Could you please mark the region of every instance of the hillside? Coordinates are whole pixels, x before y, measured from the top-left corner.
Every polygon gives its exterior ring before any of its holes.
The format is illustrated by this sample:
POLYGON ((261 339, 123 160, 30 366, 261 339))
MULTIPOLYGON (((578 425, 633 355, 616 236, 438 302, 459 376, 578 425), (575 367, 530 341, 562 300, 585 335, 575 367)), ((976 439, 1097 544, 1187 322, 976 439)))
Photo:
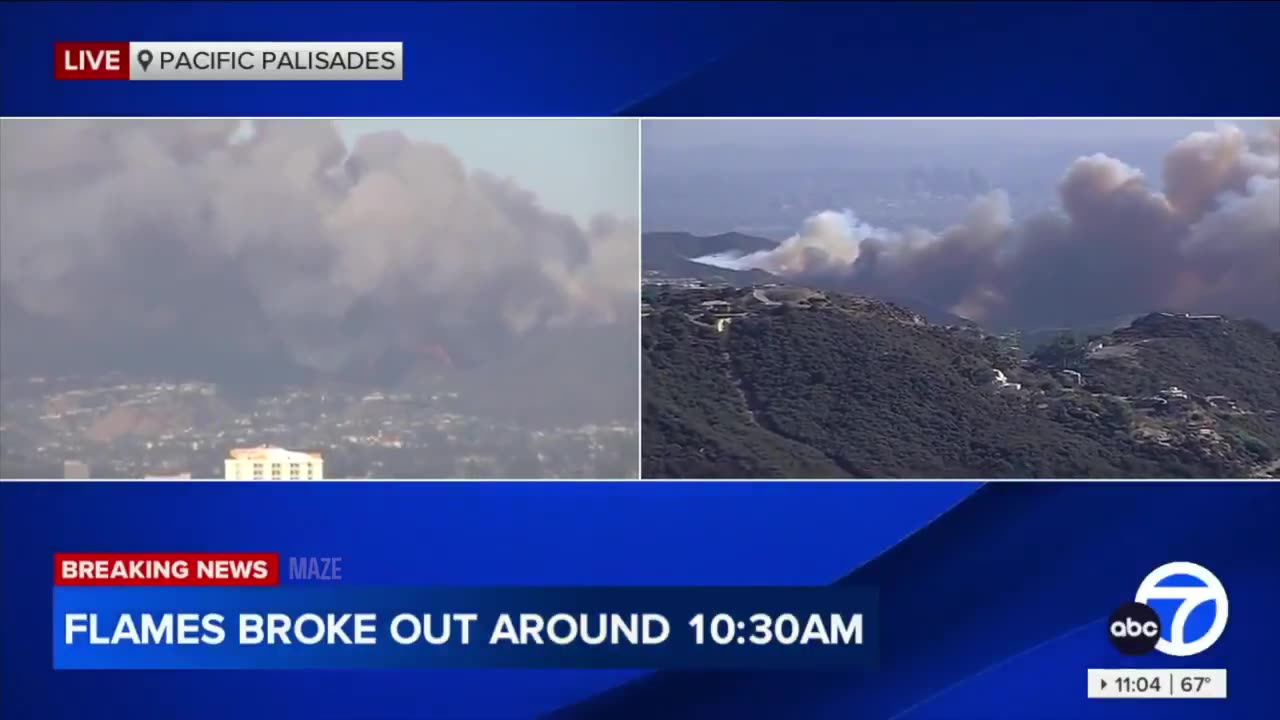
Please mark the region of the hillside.
POLYGON ((1280 446, 1280 336, 1251 321, 1151 314, 1088 345, 1069 338, 1024 360, 1004 340, 972 328, 934 325, 912 310, 866 298, 793 288, 671 290, 648 296, 652 312, 644 321, 644 472, 647 477, 1232 477, 1274 472, 1280 446))

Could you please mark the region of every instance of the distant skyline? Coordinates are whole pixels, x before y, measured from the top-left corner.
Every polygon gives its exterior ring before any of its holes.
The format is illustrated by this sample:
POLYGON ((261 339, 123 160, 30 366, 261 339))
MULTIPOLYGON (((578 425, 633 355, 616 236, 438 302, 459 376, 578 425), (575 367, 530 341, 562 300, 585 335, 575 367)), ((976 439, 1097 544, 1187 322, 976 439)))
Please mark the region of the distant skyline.
POLYGON ((570 214, 583 224, 599 212, 632 219, 637 217, 639 185, 637 147, 638 121, 606 118, 594 119, 428 119, 344 119, 335 121, 349 145, 364 134, 397 129, 412 138, 442 143, 463 160, 469 171, 479 170, 514 179, 523 187, 535 193, 545 210, 570 214))

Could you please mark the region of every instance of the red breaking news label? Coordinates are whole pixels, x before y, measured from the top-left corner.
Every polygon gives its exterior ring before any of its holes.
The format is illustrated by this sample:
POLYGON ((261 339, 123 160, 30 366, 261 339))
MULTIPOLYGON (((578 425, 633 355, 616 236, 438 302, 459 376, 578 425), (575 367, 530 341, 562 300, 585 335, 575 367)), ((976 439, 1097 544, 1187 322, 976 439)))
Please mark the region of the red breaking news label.
POLYGON ((279 584, 279 553, 55 553, 54 558, 54 584, 61 586, 267 586, 279 584))
POLYGON ((54 42, 54 77, 61 80, 72 79, 98 80, 105 79, 127 80, 130 76, 130 42, 54 42))

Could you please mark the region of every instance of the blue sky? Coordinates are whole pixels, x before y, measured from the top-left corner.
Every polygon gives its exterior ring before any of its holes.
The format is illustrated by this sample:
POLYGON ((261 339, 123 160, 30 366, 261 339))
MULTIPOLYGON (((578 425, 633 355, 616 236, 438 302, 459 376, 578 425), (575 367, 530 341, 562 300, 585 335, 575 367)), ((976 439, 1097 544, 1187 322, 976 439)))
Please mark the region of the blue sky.
POLYGON ((362 134, 386 130, 399 130, 414 138, 426 139, 449 147, 471 169, 482 169, 498 175, 514 178, 520 185, 537 194, 546 209, 567 213, 584 222, 597 212, 609 212, 625 218, 638 218, 638 121, 622 119, 350 119, 336 121, 349 143, 362 134))

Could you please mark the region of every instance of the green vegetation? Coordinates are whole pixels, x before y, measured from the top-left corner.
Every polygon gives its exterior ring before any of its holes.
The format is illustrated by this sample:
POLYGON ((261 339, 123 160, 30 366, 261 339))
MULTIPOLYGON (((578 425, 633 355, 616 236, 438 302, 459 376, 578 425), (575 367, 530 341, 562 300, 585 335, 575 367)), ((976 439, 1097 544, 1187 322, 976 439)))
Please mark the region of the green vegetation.
POLYGON ((1070 334, 1061 334, 1051 341, 1039 347, 1031 353, 1031 358, 1047 368, 1079 370, 1084 364, 1087 356, 1087 347, 1070 334))
POLYGON ((713 330, 690 322, 677 311, 666 311, 651 319, 643 336, 644 357, 643 374, 644 397, 642 430, 645 441, 644 475, 654 477, 732 478, 839 477, 845 473, 816 451, 757 426, 731 376, 718 334, 713 330))
POLYGON ((1154 313, 1136 320, 1129 327, 1116 331, 1107 340, 1108 344, 1131 344, 1140 349, 1133 360, 1093 363, 1091 370, 1098 385, 1120 394, 1147 395, 1173 385, 1199 396, 1223 395, 1238 401, 1246 401, 1257 408, 1280 409, 1280 332, 1271 332, 1261 323, 1251 320, 1189 319, 1154 313))
POLYGON ((829 295, 829 301, 763 305, 753 301, 749 290, 669 292, 653 297, 655 312, 644 324, 643 474, 650 477, 1209 477, 1248 475, 1280 453, 1280 340, 1257 323, 1150 315, 1100 340, 1121 349, 1095 353, 1075 338, 1064 335, 1023 363, 1000 339, 973 331, 926 324, 900 308, 849 296, 829 295), (723 333, 697 323, 699 303, 712 299, 730 299, 741 313, 723 333), (1158 394, 1174 385, 1189 396, 1166 399, 1158 394), (1063 369, 1080 372, 1082 386, 1063 369), (996 379, 996 368, 1005 376, 1003 388, 996 379))

